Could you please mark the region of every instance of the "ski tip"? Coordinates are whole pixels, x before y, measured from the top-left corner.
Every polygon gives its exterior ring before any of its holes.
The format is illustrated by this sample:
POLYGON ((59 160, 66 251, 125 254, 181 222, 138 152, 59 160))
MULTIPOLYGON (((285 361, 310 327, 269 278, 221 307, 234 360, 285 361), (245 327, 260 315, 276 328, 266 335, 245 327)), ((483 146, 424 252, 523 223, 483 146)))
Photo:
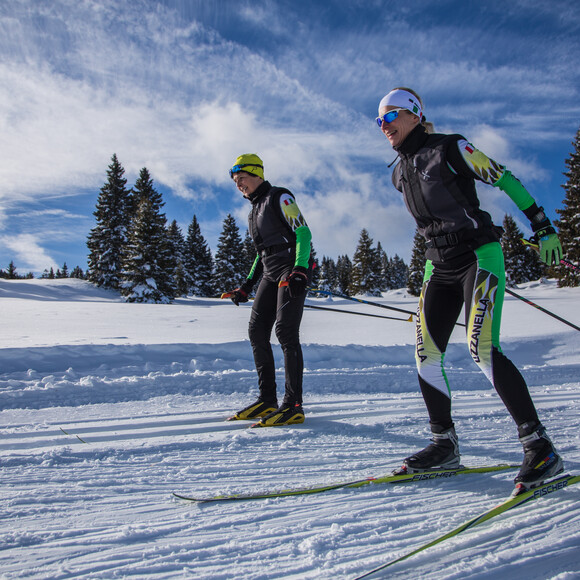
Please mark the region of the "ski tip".
POLYGON ((198 503, 198 500, 195 498, 190 497, 182 495, 178 493, 174 492, 172 492, 172 495, 173 497, 178 499, 196 503, 198 503))

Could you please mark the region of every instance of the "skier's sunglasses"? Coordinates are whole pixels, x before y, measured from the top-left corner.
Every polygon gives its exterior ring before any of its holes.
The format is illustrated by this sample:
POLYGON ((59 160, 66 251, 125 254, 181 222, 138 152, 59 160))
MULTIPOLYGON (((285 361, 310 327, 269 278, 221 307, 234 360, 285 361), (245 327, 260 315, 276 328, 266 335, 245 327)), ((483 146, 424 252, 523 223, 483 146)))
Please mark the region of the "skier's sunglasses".
POLYGON ((230 170, 229 173, 231 178, 233 178, 233 175, 243 170, 244 167, 248 167, 249 166, 254 167, 258 167, 263 169, 263 166, 258 164, 242 164, 238 165, 234 165, 230 170))
POLYGON ((389 111, 385 114, 376 118, 376 121, 379 127, 382 127, 383 122, 388 124, 395 120, 398 116, 399 115, 399 111, 405 110, 406 109, 398 108, 400 109, 396 109, 389 111))

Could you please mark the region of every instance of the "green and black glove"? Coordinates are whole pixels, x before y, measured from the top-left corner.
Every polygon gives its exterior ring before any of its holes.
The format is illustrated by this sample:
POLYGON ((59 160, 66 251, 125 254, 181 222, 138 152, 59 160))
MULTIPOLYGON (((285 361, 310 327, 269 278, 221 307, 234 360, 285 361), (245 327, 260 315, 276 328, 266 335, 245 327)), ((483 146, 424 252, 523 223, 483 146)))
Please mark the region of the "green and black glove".
POLYGON ((541 206, 536 213, 531 218, 531 226, 534 233, 533 239, 538 244, 540 259, 548 265, 558 265, 563 256, 563 252, 561 244, 555 230, 550 221, 545 214, 541 206))

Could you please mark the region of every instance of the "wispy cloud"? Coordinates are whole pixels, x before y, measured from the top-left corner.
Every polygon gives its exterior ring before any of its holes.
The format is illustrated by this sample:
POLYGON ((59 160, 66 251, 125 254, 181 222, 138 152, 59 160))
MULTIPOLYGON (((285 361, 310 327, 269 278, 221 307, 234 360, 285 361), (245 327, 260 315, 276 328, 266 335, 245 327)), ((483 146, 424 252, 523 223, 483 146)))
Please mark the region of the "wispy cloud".
POLYGON ((58 268, 56 261, 46 253, 41 241, 34 234, 22 234, 15 236, 0 236, 0 243, 14 253, 14 261, 20 274, 25 274, 25 270, 30 270, 34 272, 42 272, 46 269, 53 268, 55 272, 58 268))
MULTIPOLYGON (((32 210, 44 211, 60 197, 63 211, 77 214, 86 208, 87 191, 99 192, 112 153, 118 154, 130 183, 145 165, 171 201, 168 206, 181 224, 195 211, 215 248, 216 226, 232 210, 245 228, 246 205, 232 193, 227 169, 241 152, 258 152, 266 162, 267 177, 294 190, 317 237, 314 241, 320 255, 351 254, 363 226, 392 253, 408 256, 414 228, 390 182, 386 163, 395 157, 373 122, 379 99, 395 85, 412 85, 424 96, 426 113, 439 130, 462 133, 481 149, 509 167, 528 184, 554 189, 562 172, 554 167, 554 157, 562 161, 580 121, 579 20, 571 2, 540 3, 522 0, 509 6, 495 0, 476 7, 454 0, 396 7, 381 1, 350 2, 265 1, 258 4, 241 0, 213 3, 179 0, 118 2, 111 0, 54 0, 49 3, 19 0, 0 5, 0 157, 0 227, 6 236, 23 233, 23 214, 32 210)), ((494 191, 487 195, 492 213, 501 216, 511 202, 494 191)), ((71 252, 82 253, 87 232, 79 231, 71 252)), ((45 213, 41 227, 56 230, 48 222, 45 213)), ((92 222, 89 210, 82 225, 92 222)))

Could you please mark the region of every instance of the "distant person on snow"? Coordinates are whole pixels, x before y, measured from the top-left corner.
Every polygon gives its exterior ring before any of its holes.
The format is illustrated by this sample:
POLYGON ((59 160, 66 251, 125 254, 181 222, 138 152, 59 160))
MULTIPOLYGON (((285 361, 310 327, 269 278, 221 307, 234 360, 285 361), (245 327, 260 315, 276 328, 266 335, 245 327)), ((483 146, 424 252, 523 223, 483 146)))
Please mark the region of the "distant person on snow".
POLYGON ((259 390, 259 399, 234 415, 230 420, 261 419, 255 426, 266 427, 303 423, 305 418, 302 405, 303 358, 299 334, 307 287, 310 282, 311 233, 292 193, 286 189, 273 186, 264 179, 263 161, 256 154, 243 154, 237 158, 229 173, 238 189, 252 204, 249 216, 249 233, 255 245, 257 253, 253 266, 244 283, 238 288, 228 293, 235 305, 246 301, 256 282, 260 280, 253 304, 249 324, 249 335, 258 376, 259 390), (278 407, 274 360, 270 339, 273 326, 284 354, 285 374, 285 393, 282 405, 278 407))
POLYGON ((489 214, 481 209, 475 185, 476 180, 498 188, 506 193, 530 221, 537 240, 542 261, 548 264, 559 264, 562 250, 558 237, 548 218, 521 183, 505 168, 479 151, 461 135, 434 134, 431 123, 426 123, 421 98, 409 88, 395 88, 380 101, 376 121, 400 159, 393 171, 392 182, 403 195, 408 209, 425 239, 427 248, 424 281, 419 301, 415 356, 420 387, 428 412, 433 439, 426 448, 406 458, 400 471, 411 472, 459 466, 460 458, 457 437, 451 415, 451 395, 443 364, 447 343, 464 304, 468 346, 473 359, 493 385, 516 423, 524 454, 522 466, 514 481, 519 488, 531 488, 563 470, 563 464, 539 419, 525 381, 513 363, 502 353, 499 341, 501 313, 505 289, 505 272, 502 248, 500 244, 501 230, 494 225, 489 214))

